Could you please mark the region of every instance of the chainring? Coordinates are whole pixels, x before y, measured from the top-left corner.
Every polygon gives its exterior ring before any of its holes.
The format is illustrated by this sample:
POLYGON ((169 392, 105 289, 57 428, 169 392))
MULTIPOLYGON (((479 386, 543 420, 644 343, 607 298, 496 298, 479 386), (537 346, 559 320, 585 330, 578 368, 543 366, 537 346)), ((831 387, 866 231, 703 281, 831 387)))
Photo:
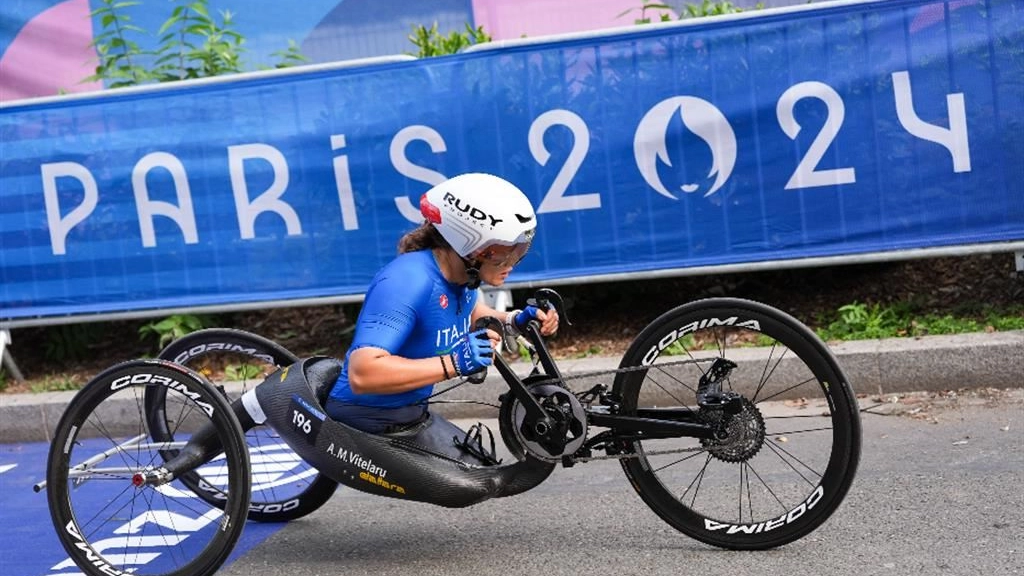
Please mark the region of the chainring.
POLYGON ((555 462, 561 461, 563 456, 575 453, 585 443, 587 432, 587 423, 586 412, 574 393, 562 386, 550 383, 551 379, 545 376, 535 378, 528 378, 524 380, 530 392, 537 400, 555 423, 555 437, 546 439, 537 435, 524 405, 513 394, 508 393, 503 396, 499 416, 499 424, 503 439, 511 452, 519 458, 528 456, 542 461, 555 462))

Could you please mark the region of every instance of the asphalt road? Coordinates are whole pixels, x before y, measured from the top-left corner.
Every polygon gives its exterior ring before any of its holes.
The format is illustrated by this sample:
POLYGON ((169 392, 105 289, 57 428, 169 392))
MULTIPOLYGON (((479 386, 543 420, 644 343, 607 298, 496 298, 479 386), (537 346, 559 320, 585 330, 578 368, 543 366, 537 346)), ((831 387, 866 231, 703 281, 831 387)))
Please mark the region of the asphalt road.
MULTIPOLYGON (((236 552, 242 556, 222 569, 222 574, 311 576, 316 574, 467 575, 643 574, 818 575, 983 575, 1024 574, 1024 360, 1024 331, 1007 333, 842 344, 832 347, 865 404, 883 403, 864 415, 863 450, 859 474, 843 506, 826 524, 803 540, 766 552, 740 553, 711 548, 676 532, 649 510, 632 490, 617 462, 593 462, 558 470, 547 481, 526 494, 456 510, 371 496, 343 488, 318 512, 284 526, 248 524, 236 552), (947 390, 961 390, 959 397, 950 398, 947 390), (1018 387, 992 393, 990 387, 1018 387), (908 389, 929 391, 907 396, 908 389)), ((7 530, 0 546, 0 576, 31 576, 73 572, 47 518, 45 497, 31 495, 30 486, 44 477, 45 442, 73 392, 30 395, 0 395, 0 524, 7 530)), ((566 361, 566 374, 615 367, 609 359, 566 361)), ((498 383, 456 389, 460 399, 494 399, 498 383)), ((457 412, 468 404, 453 404, 449 418, 476 416, 457 412)))
POLYGON ((859 474, 844 504, 823 527, 796 543, 764 552, 737 552, 714 549, 679 534, 653 514, 632 490, 616 462, 593 462, 555 471, 548 481, 526 494, 455 510, 370 496, 342 489, 319 511, 282 529, 221 572, 226 575, 305 576, 334 574, 359 575, 577 575, 688 574, 869 576, 874 575, 999 575, 1024 573, 1024 389, 950 399, 931 396, 882 405, 863 415, 863 451, 859 474))

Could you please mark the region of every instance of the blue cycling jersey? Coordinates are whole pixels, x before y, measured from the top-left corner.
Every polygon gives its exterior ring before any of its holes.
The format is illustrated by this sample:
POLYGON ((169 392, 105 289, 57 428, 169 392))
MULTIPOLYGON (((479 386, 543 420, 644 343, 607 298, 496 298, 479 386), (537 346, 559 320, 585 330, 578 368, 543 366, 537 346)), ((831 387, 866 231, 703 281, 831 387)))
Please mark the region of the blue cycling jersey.
POLYGON ((380 270, 370 284, 357 322, 354 339, 345 359, 342 371, 329 397, 346 404, 392 408, 415 404, 432 394, 433 385, 397 394, 354 394, 348 380, 349 357, 352 351, 364 347, 381 348, 394 355, 415 359, 431 357, 450 352, 454 344, 470 330, 471 314, 478 297, 477 291, 446 281, 433 255, 430 249, 402 254, 380 270))

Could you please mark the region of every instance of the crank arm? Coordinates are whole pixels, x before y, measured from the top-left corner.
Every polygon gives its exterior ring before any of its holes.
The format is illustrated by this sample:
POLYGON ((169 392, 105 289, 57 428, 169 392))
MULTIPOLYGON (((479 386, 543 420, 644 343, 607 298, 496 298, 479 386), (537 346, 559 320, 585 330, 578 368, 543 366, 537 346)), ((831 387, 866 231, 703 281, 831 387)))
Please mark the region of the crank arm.
MULTIPOLYGON (((535 397, 530 393, 523 382, 500 355, 495 355, 493 365, 508 384, 511 393, 520 401, 527 413, 534 421, 550 430, 554 424, 535 397)), ((538 431, 543 435, 547 432, 538 431)))

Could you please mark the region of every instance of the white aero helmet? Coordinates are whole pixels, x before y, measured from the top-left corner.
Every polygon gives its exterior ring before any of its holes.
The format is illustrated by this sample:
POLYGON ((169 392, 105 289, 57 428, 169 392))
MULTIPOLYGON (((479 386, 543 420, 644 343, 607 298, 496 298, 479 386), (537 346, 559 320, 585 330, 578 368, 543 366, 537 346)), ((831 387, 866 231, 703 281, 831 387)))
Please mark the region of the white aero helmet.
POLYGON ((493 245, 514 246, 521 257, 526 251, 532 241, 536 226, 536 218, 533 207, 523 192, 513 184, 497 176, 481 173, 467 173, 452 178, 435 186, 422 195, 420 203, 421 214, 430 222, 461 257, 468 258, 477 251, 493 245))

